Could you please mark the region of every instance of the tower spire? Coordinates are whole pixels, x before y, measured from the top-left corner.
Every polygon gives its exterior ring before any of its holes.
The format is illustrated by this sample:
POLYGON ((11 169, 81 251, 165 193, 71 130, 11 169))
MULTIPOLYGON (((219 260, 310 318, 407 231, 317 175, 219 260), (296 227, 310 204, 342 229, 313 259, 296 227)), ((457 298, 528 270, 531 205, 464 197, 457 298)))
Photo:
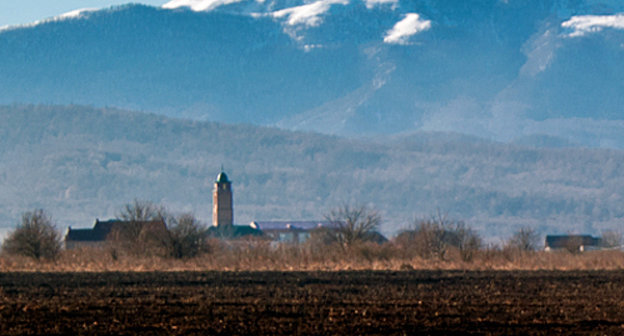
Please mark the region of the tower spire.
POLYGON ((222 169, 215 180, 213 196, 213 226, 220 227, 227 227, 233 225, 233 201, 231 183, 228 178, 222 167, 222 169))

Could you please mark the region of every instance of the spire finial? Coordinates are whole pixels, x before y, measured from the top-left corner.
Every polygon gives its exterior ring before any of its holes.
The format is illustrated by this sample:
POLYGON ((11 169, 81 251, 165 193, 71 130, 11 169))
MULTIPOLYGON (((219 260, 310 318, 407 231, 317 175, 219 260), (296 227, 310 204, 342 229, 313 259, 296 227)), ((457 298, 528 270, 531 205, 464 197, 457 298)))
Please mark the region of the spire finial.
POLYGON ((226 173, 224 171, 222 166, 221 172, 218 174, 215 182, 220 183, 228 183, 231 181, 229 181, 226 173))

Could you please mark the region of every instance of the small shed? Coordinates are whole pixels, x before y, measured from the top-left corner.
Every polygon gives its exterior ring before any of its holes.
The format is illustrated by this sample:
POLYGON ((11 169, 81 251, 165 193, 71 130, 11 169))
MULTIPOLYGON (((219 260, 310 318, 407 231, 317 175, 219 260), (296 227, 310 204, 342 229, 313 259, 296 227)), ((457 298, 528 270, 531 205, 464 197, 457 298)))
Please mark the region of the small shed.
POLYGON ((582 252, 588 249, 597 249, 601 247, 602 243, 602 239, 589 235, 547 235, 545 241, 545 250, 548 251, 556 249, 566 249, 570 251, 577 251, 582 252))

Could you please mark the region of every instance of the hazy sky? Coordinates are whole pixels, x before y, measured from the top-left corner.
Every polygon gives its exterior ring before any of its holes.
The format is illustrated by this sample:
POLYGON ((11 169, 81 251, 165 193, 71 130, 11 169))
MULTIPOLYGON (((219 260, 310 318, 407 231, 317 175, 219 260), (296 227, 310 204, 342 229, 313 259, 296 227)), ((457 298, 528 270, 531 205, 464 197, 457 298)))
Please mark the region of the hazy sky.
POLYGON ((0 0, 0 27, 8 25, 24 24, 59 15, 76 9, 87 8, 102 8, 132 2, 159 6, 169 1, 166 0, 0 0))

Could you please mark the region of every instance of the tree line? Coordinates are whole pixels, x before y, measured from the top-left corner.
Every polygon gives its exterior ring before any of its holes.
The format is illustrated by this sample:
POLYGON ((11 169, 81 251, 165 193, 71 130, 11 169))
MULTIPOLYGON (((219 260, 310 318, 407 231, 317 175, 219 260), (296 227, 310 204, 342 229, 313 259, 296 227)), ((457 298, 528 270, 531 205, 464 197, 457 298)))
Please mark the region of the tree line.
MULTIPOLYGON (((415 220, 410 227, 388 241, 377 232, 383 219, 373 207, 342 205, 328 212, 324 219, 334 224, 335 229, 320 228, 312 231, 310 239, 304 243, 309 249, 334 253, 337 257, 357 252, 384 258, 384 253, 393 257, 444 260, 457 258, 463 262, 471 262, 478 253, 495 250, 504 254, 513 255, 535 252, 541 247, 540 236, 532 227, 522 227, 500 246, 485 244, 478 232, 462 221, 454 220, 439 212, 429 218, 415 220)), ((148 201, 133 200, 119 211, 117 218, 125 223, 121 229, 108 237, 106 247, 114 260, 122 254, 135 257, 154 256, 176 259, 189 259, 211 254, 218 244, 209 233, 209 227, 190 213, 173 214, 164 207, 148 201), (162 221, 166 226, 166 235, 144 230, 145 222, 162 221)), ((61 254, 63 239, 50 215, 41 208, 22 213, 21 221, 2 243, 2 251, 8 255, 18 255, 40 260, 54 260, 61 254)), ((612 231, 603 233, 602 239, 604 247, 617 247, 623 244, 622 234, 612 231)), ((243 237, 250 246, 267 239, 261 237, 243 237)), ((571 246, 569 252, 576 252, 571 246)))

